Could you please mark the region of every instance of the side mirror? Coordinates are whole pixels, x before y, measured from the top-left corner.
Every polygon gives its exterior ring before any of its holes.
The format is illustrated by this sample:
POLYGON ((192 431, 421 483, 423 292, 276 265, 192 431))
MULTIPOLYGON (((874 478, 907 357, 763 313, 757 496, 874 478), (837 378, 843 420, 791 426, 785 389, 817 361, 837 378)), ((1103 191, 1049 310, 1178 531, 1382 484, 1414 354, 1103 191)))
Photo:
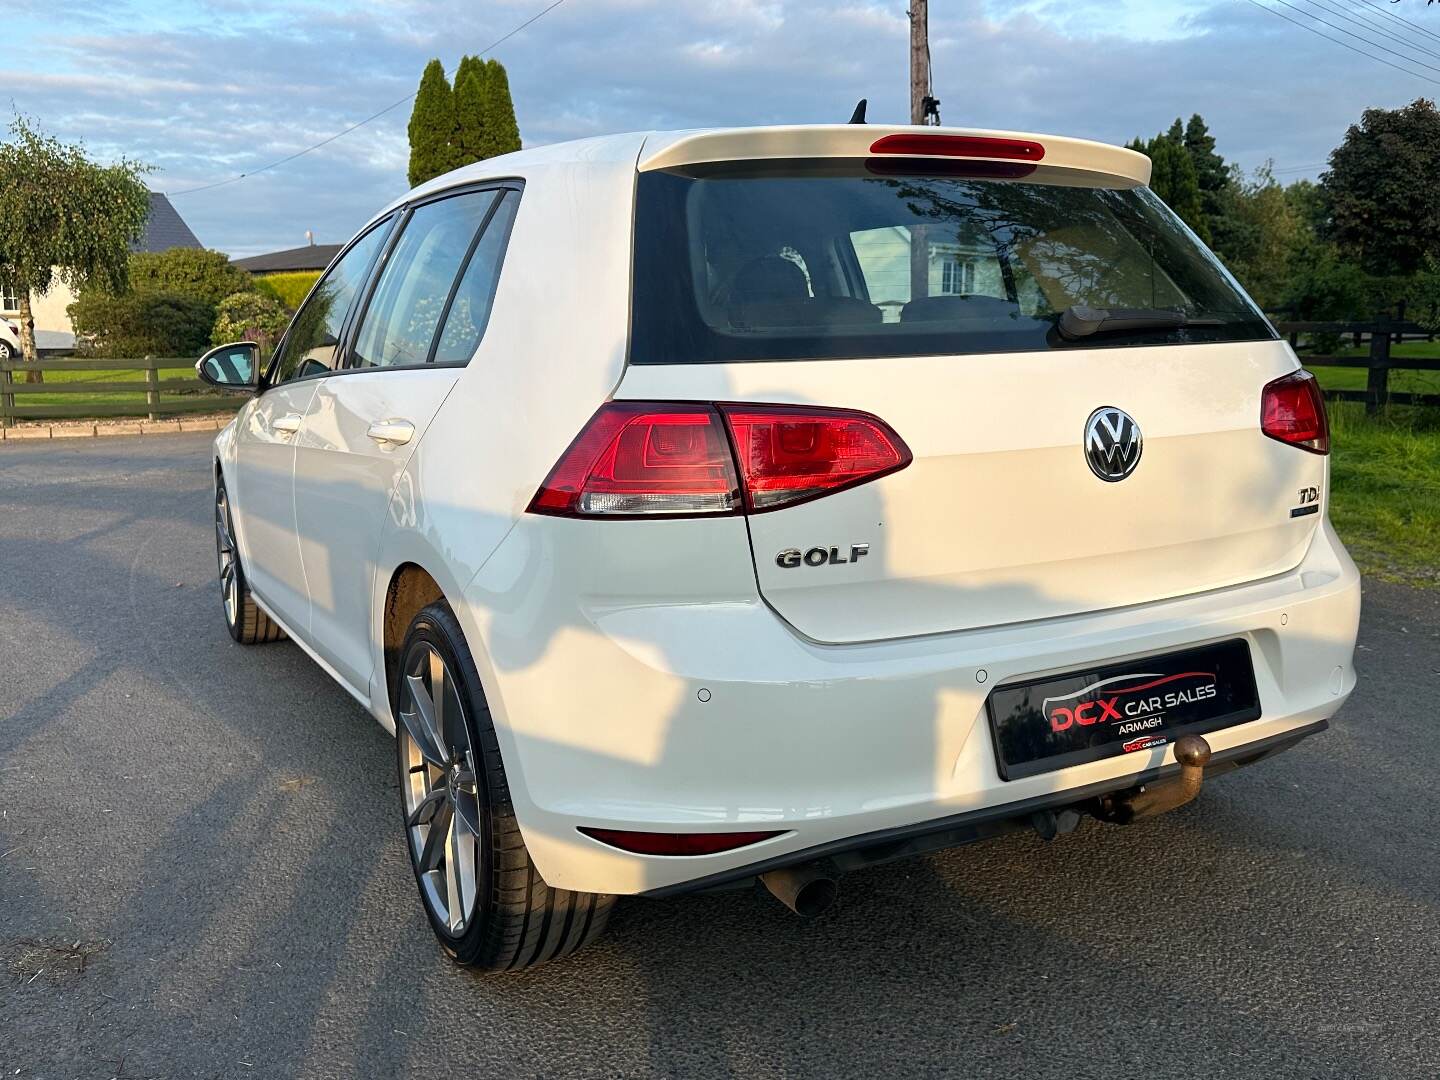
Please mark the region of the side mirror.
POLYGON ((254 342, 246 341, 218 346, 203 355, 196 363, 196 374, 202 381, 223 389, 232 390, 253 391, 257 389, 261 372, 260 346, 254 342))

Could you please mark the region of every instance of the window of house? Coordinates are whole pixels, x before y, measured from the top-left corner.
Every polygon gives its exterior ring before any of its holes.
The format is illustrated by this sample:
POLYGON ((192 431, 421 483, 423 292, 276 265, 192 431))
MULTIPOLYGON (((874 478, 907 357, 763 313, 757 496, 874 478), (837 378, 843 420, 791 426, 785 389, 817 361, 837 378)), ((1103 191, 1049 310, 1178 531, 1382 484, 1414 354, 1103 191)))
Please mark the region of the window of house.
POLYGON ((0 282, 0 309, 7 313, 19 312, 18 298, 15 287, 9 283, 0 282))

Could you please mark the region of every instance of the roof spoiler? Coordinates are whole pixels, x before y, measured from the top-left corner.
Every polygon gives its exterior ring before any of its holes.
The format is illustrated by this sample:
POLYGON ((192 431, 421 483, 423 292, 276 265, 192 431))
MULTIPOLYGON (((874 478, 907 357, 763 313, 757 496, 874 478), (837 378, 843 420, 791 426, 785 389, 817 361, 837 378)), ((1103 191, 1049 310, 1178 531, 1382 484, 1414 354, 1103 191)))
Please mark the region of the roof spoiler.
POLYGON ((926 126, 887 127, 871 124, 845 124, 723 129, 652 136, 645 144, 638 167, 641 172, 705 163, 769 159, 866 158, 896 154, 911 158, 967 159, 1010 162, 1043 160, 1043 165, 1105 174, 1148 185, 1152 161, 1145 155, 1116 146, 1086 140, 1039 134, 926 126))

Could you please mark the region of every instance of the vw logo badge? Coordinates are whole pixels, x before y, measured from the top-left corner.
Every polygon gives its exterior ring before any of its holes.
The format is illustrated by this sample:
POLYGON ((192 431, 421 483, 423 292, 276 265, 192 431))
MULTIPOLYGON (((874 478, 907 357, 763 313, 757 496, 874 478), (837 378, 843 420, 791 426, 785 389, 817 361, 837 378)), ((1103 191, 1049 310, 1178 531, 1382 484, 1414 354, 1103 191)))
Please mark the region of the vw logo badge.
POLYGON ((1139 464, 1143 446, 1142 434, 1134 419, 1121 409, 1107 406, 1096 409, 1089 417, 1085 430, 1085 455, 1090 468, 1095 475, 1106 482, 1117 482, 1129 476, 1139 464))

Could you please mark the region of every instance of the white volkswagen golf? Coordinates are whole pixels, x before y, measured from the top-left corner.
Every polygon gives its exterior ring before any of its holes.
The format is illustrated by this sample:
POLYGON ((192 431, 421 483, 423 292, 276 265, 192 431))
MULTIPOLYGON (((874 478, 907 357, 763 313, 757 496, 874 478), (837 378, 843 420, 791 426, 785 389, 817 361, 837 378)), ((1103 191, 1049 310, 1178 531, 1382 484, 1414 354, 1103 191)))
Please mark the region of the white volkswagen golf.
POLYGON ((762 884, 802 915, 825 908, 843 871, 1025 827, 1052 838, 1090 815, 1121 824, 1187 802, 1213 774, 1255 761, 1321 731, 1352 690, 1360 580, 1327 519, 1328 429, 1317 385, 1232 278, 1148 188, 1149 160, 1126 150, 1058 136, 852 125, 622 135, 535 149, 469 166, 416 189, 367 224, 317 284, 267 363, 249 342, 219 347, 198 364, 205 379, 255 394, 215 442, 215 516, 226 621, 237 642, 291 638, 396 737, 405 834, 425 910, 444 948, 460 963, 513 970, 567 953, 599 933, 616 897, 762 884))

